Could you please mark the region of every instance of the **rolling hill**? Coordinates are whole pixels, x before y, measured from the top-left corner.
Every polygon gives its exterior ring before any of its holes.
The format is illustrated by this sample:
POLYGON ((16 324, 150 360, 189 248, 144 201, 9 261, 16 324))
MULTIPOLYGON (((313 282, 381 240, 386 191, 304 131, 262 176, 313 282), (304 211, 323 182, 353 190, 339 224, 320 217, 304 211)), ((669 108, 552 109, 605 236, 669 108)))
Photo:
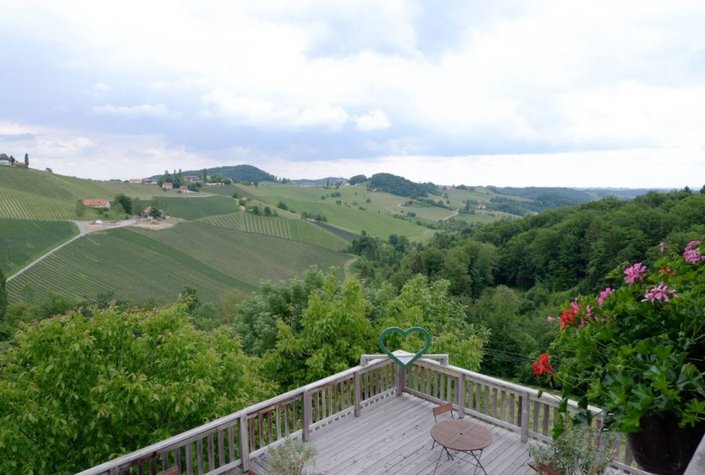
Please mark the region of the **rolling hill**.
POLYGON ((502 189, 491 187, 439 187, 429 184, 419 185, 389 174, 374 175, 393 193, 370 189, 371 180, 351 186, 338 182, 332 185, 305 186, 271 181, 275 177, 249 165, 208 169, 207 173, 228 176, 249 184, 207 186, 197 193, 183 195, 152 185, 78 179, 35 170, 0 166, 0 264, 8 275, 75 235, 76 227, 68 220, 80 220, 118 219, 117 214, 103 214, 91 209, 80 210, 77 201, 87 198, 111 198, 121 193, 166 211, 172 226, 136 227, 104 230, 75 240, 7 283, 11 301, 34 300, 55 292, 92 299, 101 293, 114 292, 119 298, 137 301, 153 299, 172 301, 184 286, 196 287, 203 301, 214 301, 230 287, 250 291, 263 279, 278 280, 298 275, 311 265, 322 267, 343 266, 352 256, 344 253, 352 239, 363 232, 384 239, 393 234, 404 236, 413 242, 427 242, 444 222, 484 223, 519 215, 569 199, 590 199, 590 191, 525 189, 502 189), (255 206, 276 211, 275 217, 245 211, 241 203, 251 210, 255 206), (423 197, 421 191, 432 193, 423 197))

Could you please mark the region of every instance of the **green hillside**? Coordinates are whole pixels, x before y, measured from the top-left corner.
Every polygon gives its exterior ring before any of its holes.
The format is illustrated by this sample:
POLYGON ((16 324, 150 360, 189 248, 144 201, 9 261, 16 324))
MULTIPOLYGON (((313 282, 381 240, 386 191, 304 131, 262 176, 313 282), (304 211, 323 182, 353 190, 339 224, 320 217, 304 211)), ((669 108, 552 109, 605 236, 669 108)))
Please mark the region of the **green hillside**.
POLYGON ((11 275, 24 265, 77 234, 76 226, 72 222, 62 221, 52 221, 24 220, 0 218, 0 265, 7 276, 11 275))
POLYGON ((343 266, 350 256, 308 244, 221 228, 203 223, 184 222, 169 229, 157 231, 134 228, 115 229, 90 235, 79 239, 46 258, 7 284, 10 301, 28 300, 35 301, 52 293, 92 299, 101 293, 114 292, 117 297, 135 302, 157 299, 173 300, 184 286, 194 287, 203 301, 216 301, 221 293, 234 287, 247 291, 254 289, 263 278, 277 281, 298 275, 311 264, 321 267, 343 266))
MULTIPOLYGON (((324 216, 329 224, 357 234, 364 230, 370 235, 385 238, 392 234, 403 235, 414 241, 425 241, 431 238, 434 231, 412 220, 400 219, 405 214, 402 206, 407 199, 386 193, 372 192, 362 188, 345 186, 338 189, 306 186, 273 184, 259 187, 242 185, 235 187, 240 194, 265 202, 273 207, 283 203, 297 214, 306 213, 324 216)), ((447 216, 452 213, 447 211, 447 216)))
POLYGON ((348 241, 325 230, 305 220, 279 217, 271 217, 259 216, 248 213, 241 212, 226 215, 212 216, 200 220, 218 227, 271 236, 290 240, 299 241, 334 250, 344 250, 349 245, 348 241))
MULTIPOLYGON (((47 220, 78 219, 76 208, 77 200, 88 198, 111 198, 120 193, 146 200, 150 199, 160 191, 156 185, 133 184, 87 180, 30 169, 0 166, 0 218, 32 219, 47 220)), ((88 209, 82 219, 89 220, 98 217, 96 211, 88 209)))

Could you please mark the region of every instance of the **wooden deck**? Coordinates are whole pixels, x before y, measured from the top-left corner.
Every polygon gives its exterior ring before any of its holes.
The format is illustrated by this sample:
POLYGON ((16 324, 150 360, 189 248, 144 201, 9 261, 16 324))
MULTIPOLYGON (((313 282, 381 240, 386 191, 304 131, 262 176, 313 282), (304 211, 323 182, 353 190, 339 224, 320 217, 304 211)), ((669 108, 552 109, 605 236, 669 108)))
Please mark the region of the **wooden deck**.
MULTIPOLYGON (((348 417, 312 432, 310 440, 317 450, 316 465, 310 469, 316 472, 338 475, 359 474, 432 474, 441 451, 439 445, 431 450, 432 442, 430 431, 434 423, 432 409, 436 404, 404 393, 401 397, 390 396, 385 400, 371 405, 363 409, 360 418, 348 417)), ((530 459, 527 444, 521 442, 519 434, 475 420, 493 433, 493 443, 483 452, 481 460, 489 475, 518 474, 536 474, 527 464, 530 459)), ((465 460, 449 461, 443 454, 435 474, 459 474, 472 473, 474 469, 469 455, 464 456, 465 460)), ((258 475, 269 473, 266 453, 251 460, 252 468, 258 475)))

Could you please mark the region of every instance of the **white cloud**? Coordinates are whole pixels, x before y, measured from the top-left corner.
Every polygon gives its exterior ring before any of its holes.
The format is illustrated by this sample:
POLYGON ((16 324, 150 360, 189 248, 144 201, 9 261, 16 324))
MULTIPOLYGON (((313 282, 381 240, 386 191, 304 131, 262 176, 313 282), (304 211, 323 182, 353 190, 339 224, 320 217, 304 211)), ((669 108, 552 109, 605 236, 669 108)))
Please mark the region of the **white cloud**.
POLYGON ((366 114, 357 116, 355 118, 356 125, 359 130, 367 132, 368 131, 381 130, 389 128, 391 124, 387 115, 383 110, 375 109, 366 114))
POLYGON ((350 177, 359 174, 369 175, 383 172, 397 174, 417 182, 431 182, 448 185, 547 186, 570 187, 681 188, 686 185, 698 189, 705 174, 705 148, 682 148, 675 153, 670 149, 628 149, 624 150, 546 154, 444 156, 387 156, 378 158, 373 161, 352 158, 327 161, 308 162, 305 168, 299 163, 277 159, 263 160, 262 164, 270 173, 291 178, 308 178, 332 176, 350 177))
POLYGON ((339 130, 348 119, 348 114, 343 108, 330 106, 326 104, 303 107, 276 104, 272 101, 241 96, 234 96, 227 91, 219 90, 206 95, 206 100, 215 110, 217 114, 243 124, 252 125, 273 126, 287 128, 321 127, 333 130, 339 130))
POLYGON ((117 106, 108 104, 94 107, 93 111, 98 114, 102 114, 111 115, 132 117, 143 116, 163 117, 173 115, 165 105, 161 104, 142 104, 130 106, 117 106))
MULTIPOLYGON (((705 120, 705 46, 702 33, 705 3, 697 0, 639 0, 579 2, 533 1, 495 4, 487 15, 469 10, 467 22, 427 24, 427 4, 419 1, 271 0, 238 3, 226 0, 173 2, 165 1, 86 2, 81 0, 0 2, 0 27, 13 27, 13 41, 24 41, 30 47, 46 44, 54 63, 76 75, 75 87, 93 101, 85 108, 76 107, 73 117, 83 116, 86 108, 102 115, 101 126, 108 127, 112 117, 171 118, 187 129, 193 119, 220 122, 222 149, 215 150, 180 136, 126 136, 125 148, 140 145, 185 159, 199 147, 213 157, 237 145, 231 137, 242 137, 242 126, 303 137, 298 147, 324 148, 329 133, 338 133, 359 152, 337 151, 331 170, 343 163, 341 155, 373 154, 377 163, 416 164, 395 169, 404 173, 430 166, 420 177, 436 173, 429 164, 452 165, 445 155, 463 155, 454 166, 472 163, 494 180, 493 169, 506 165, 505 175, 522 169, 517 178, 556 181, 572 176, 563 163, 575 164, 571 154, 509 155, 518 150, 579 150, 581 163, 595 163, 596 170, 618 159, 640 170, 666 169, 660 157, 696 157, 705 146, 705 136, 697 129, 705 120), (430 52, 422 45, 424 28, 440 36, 452 27, 453 39, 430 52), (521 164, 532 163, 544 173, 531 175, 521 164), (610 161, 590 151, 608 149, 610 161), (491 148, 501 155, 476 157, 491 148), (349 124, 364 132, 380 131, 378 135, 358 134, 349 124), (405 161, 399 156, 429 154, 405 161), (547 162, 564 173, 550 173, 547 162)), ((61 136, 63 145, 84 136, 97 146, 76 151, 81 154, 118 154, 118 141, 80 129, 61 136)), ((620 175, 624 181, 649 181, 641 172, 607 175, 585 169, 581 176, 601 185, 620 175)), ((247 147, 257 157, 259 145, 271 155, 286 156, 294 147, 260 142, 254 137, 247 147)), ((1 116, 0 130, 18 130, 14 118, 1 116)), ((57 110, 68 107, 57 98, 36 110, 57 110)), ((702 170, 690 162, 682 166, 692 172, 702 170)), ((316 156, 329 155, 325 148, 316 156)), ((660 170, 651 180, 661 179, 660 170)))

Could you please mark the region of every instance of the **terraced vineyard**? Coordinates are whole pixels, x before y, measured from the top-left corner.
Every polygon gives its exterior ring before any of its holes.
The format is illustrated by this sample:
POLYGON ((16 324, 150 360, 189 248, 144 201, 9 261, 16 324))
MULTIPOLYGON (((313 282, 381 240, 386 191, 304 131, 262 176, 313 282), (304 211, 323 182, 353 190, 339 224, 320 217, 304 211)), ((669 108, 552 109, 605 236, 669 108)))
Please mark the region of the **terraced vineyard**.
POLYGON ((53 198, 7 188, 0 186, 0 217, 28 220, 58 220, 75 218, 76 212, 76 204, 70 201, 53 198))
POLYGON ((308 243, 332 250, 343 250, 349 245, 348 241, 314 225, 304 220, 278 217, 271 217, 259 216, 248 213, 241 212, 232 214, 214 216, 201 219, 200 221, 222 228, 242 231, 308 243))
POLYGON ((22 267, 55 246, 77 234, 76 226, 72 223, 64 221, 48 221, 8 219, 0 218, 0 265, 7 277, 11 275, 22 267))
POLYGON ((82 298, 94 299, 98 294, 112 291, 120 298, 136 302, 154 299, 174 300, 184 286, 194 287, 203 301, 215 302, 220 294, 233 287, 248 291, 254 289, 262 278, 277 280, 293 277, 310 265, 329 266, 342 266, 350 256, 308 244, 221 228, 203 223, 184 222, 166 230, 157 231, 132 228, 115 229, 86 236, 57 251, 8 283, 8 293, 11 302, 39 299, 53 293, 82 298))
POLYGON ((324 268, 331 266, 341 266, 352 256, 306 243, 219 227, 201 222, 183 222, 170 229, 159 231, 144 229, 136 229, 135 231, 176 248, 181 249, 205 263, 254 286, 264 279, 275 281, 297 275, 310 266, 315 265, 324 268))
POLYGON ((224 196, 189 196, 187 197, 155 197, 154 203, 161 209, 165 210, 167 215, 189 220, 197 219, 209 216, 225 214, 231 213, 239 211, 239 206, 233 198, 224 196))

